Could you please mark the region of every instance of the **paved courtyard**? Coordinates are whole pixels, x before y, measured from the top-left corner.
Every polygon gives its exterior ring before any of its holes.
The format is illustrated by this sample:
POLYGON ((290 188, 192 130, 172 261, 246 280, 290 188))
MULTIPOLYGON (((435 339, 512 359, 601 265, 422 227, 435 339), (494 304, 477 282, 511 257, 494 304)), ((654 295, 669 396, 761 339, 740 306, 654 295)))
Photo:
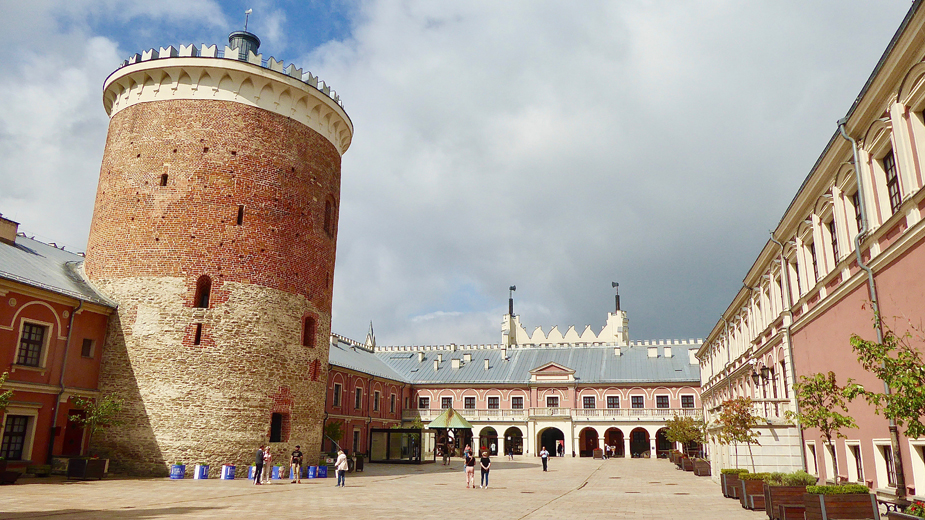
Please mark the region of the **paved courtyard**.
POLYGON ((282 480, 258 488, 245 480, 225 481, 217 480, 117 479, 83 482, 54 479, 22 479, 16 485, 0 487, 0 519, 181 519, 254 518, 447 519, 461 515, 482 519, 523 519, 668 518, 690 520, 765 519, 765 513, 742 510, 736 500, 723 498, 719 486, 707 478, 676 470, 667 460, 552 458, 549 472, 543 473, 538 459, 523 456, 514 462, 493 458, 490 489, 466 489, 462 461, 456 458, 450 470, 438 463, 421 466, 367 464, 365 472, 348 475, 345 488, 334 488, 334 478, 306 480, 299 486, 282 480))

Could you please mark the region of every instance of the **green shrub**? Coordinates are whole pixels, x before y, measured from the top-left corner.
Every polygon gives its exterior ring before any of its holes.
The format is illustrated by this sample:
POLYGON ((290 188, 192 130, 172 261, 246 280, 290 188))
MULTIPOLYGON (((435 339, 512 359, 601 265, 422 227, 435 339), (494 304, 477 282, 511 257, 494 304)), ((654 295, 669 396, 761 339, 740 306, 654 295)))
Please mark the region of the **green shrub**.
POLYGON ((783 476, 783 485, 790 486, 807 486, 814 485, 818 481, 816 477, 802 470, 800 470, 783 476))
POLYGON ((750 471, 746 469, 731 468, 721 469, 721 474, 739 474, 739 475, 748 473, 750 471))
POLYGON ((769 485, 778 486, 783 485, 783 479, 785 476, 785 474, 781 472, 771 472, 766 480, 769 485))
POLYGON ((739 477, 742 480, 760 480, 767 481, 770 477, 770 473, 748 473, 744 474, 740 474, 739 477))
POLYGON ((848 494, 866 494, 870 492, 868 486, 857 484, 849 484, 845 485, 833 485, 811 486, 807 486, 807 493, 810 494, 831 495, 848 494))

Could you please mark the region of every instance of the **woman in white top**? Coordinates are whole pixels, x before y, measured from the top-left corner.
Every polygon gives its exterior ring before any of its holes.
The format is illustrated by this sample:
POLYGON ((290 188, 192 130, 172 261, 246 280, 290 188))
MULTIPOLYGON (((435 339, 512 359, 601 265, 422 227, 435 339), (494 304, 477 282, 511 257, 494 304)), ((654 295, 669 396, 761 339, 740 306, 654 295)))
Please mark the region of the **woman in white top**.
POLYGON ((337 475, 337 481, 336 486, 343 487, 345 486, 345 475, 348 469, 348 464, 347 457, 343 451, 344 450, 338 450, 338 455, 335 464, 335 468, 337 475))

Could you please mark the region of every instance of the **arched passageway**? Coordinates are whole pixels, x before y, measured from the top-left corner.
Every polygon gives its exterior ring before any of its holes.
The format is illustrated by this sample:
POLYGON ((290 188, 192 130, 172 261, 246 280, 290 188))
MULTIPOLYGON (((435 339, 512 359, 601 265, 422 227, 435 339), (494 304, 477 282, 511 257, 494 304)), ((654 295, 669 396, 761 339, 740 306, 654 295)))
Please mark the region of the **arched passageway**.
POLYGON ((484 451, 488 451, 491 456, 494 456, 498 454, 498 435, 496 430, 491 427, 484 427, 479 434, 479 445, 478 454, 480 454, 484 451))
POLYGON ((624 446, 624 434, 619 428, 609 428, 605 433, 605 442, 606 444, 615 448, 616 457, 626 457, 624 446))
POLYGON ((587 427, 580 431, 579 436, 579 457, 592 457, 594 450, 599 448, 599 440, 597 431, 593 428, 587 427))
POLYGON ((650 440, 649 433, 643 428, 636 428, 630 432, 630 446, 631 456, 635 458, 642 457, 650 457, 650 440))
POLYGON ((666 434, 667 429, 663 428, 656 431, 656 453, 658 458, 667 458, 669 453, 673 446, 673 443, 667 439, 666 434))
POLYGON ((504 454, 512 453, 516 455, 523 455, 523 435, 520 429, 515 427, 509 427, 504 434, 504 454))
POLYGON ((551 456, 555 456, 557 453, 557 447, 560 443, 564 443, 565 438, 563 432, 557 428, 551 427, 540 430, 538 437, 537 449, 534 451, 538 454, 544 446, 551 456))

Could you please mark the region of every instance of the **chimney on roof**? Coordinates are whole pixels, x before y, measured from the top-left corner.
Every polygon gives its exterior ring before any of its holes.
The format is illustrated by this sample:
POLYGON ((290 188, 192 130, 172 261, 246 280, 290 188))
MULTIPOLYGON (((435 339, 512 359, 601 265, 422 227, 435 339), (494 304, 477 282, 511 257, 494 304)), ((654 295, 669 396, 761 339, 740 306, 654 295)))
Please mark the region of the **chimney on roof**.
POLYGON ((461 359, 455 358, 451 360, 451 365, 454 370, 459 369, 461 365, 460 360, 461 359))
POLYGON ((621 355, 621 348, 620 346, 616 346, 615 348, 614 346, 614 354, 616 357, 620 357, 621 355))
POLYGON ((667 345, 663 348, 663 353, 665 358, 671 358, 672 356, 672 347, 667 345))
POLYGON ((13 245, 18 232, 18 223, 5 218, 0 213, 0 242, 13 245))
POLYGON ((463 357, 463 361, 466 363, 472 362, 471 361, 471 353, 464 353, 463 357))
POLYGON ((652 344, 654 345, 650 345, 647 347, 648 353, 648 357, 651 358, 657 358, 658 356, 657 350, 657 345, 652 344))
POLYGON ((437 360, 440 362, 442 362, 443 358, 443 354, 442 353, 438 353, 437 360))
POLYGON ((487 358, 485 359, 484 360, 484 370, 488 371, 490 367, 490 363, 488 358, 487 358))
POLYGON ((689 349, 689 362, 691 365, 695 365, 699 364, 699 363, 695 355, 697 350, 698 349, 689 349))
POLYGON ((419 363, 423 362, 425 358, 424 352, 420 351, 419 353, 418 351, 418 359, 419 363))
POLYGON ((438 371, 439 369, 440 361, 438 360, 434 360, 434 371, 438 371))

